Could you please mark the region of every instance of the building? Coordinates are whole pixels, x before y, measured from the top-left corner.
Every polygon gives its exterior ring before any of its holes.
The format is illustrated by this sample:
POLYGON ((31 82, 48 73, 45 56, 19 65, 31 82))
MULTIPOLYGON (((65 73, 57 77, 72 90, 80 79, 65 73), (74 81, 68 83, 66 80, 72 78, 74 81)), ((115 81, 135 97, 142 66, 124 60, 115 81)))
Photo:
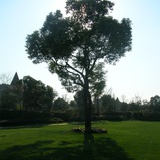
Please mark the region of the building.
POLYGON ((10 84, 0 84, 0 96, 4 90, 8 89, 12 86, 16 84, 19 80, 19 78, 17 72, 16 72, 10 84))
POLYGON ((10 85, 15 85, 19 80, 19 78, 17 72, 16 72, 12 80, 10 85))

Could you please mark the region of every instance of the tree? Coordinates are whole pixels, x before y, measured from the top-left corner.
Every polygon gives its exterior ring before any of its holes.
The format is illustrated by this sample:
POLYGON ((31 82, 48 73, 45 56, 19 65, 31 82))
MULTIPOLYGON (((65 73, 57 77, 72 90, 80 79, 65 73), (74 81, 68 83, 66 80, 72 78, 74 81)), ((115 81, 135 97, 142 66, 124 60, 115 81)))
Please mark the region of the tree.
POLYGON ((115 99, 110 96, 112 95, 106 95, 106 94, 101 97, 101 102, 103 113, 105 111, 106 112, 110 112, 115 111, 115 106, 116 108, 115 103, 115 99))
POLYGON ((23 95, 23 104, 25 109, 30 110, 36 110, 50 111, 53 104, 53 101, 54 99, 57 95, 56 91, 53 90, 52 87, 48 86, 46 86, 40 81, 38 81, 33 78, 29 76, 25 76, 23 79, 24 90, 23 95))
POLYGON ((129 104, 127 104, 127 103, 123 101, 121 104, 121 111, 128 111, 129 109, 129 104))
POLYGON ((73 109, 77 109, 77 105, 75 101, 76 100, 71 100, 69 104, 70 108, 73 109))
POLYGON ((124 19, 120 22, 109 15, 109 11, 113 9, 114 4, 107 0, 67 0, 66 5, 66 13, 69 15, 65 18, 59 10, 54 13, 55 14, 51 13, 47 16, 43 26, 40 30, 34 31, 33 34, 27 36, 26 43, 26 50, 29 57, 35 64, 39 63, 44 62, 48 63, 50 72, 52 73, 56 73, 59 77, 63 86, 70 92, 73 92, 82 89, 84 94, 84 102, 85 124, 85 132, 90 134, 91 130, 91 110, 92 106, 91 93, 91 86, 90 86, 94 73, 98 77, 103 68, 96 72, 95 67, 100 65, 105 62, 109 64, 115 64, 121 57, 125 56, 125 52, 130 51, 131 49, 132 36, 131 31, 131 21, 128 19, 124 19))
POLYGON ((45 92, 43 101, 44 103, 43 110, 50 111, 51 110, 53 106, 53 102, 57 96, 58 95, 56 91, 53 90, 53 88, 47 85, 45 89, 45 92))
POLYGON ((18 76, 17 72, 16 72, 11 82, 11 79, 10 74, 6 74, 4 73, 0 75, 0 81, 2 84, 0 86, 0 97, 1 101, 0 99, 2 105, 4 106, 1 106, 7 109, 17 109, 17 107, 21 107, 22 101, 22 97, 23 93, 22 84, 18 77, 18 76), (9 84, 10 82, 10 86, 9 84))
POLYGON ((160 96, 156 95, 156 96, 150 98, 150 106, 152 111, 155 112, 160 112, 160 96))
POLYGON ((100 97, 102 94, 105 87, 105 82, 106 81, 102 80, 98 82, 95 82, 94 86, 93 84, 93 91, 92 92, 94 100, 94 108, 98 115, 100 111, 100 97))
POLYGON ((1 74, 0 75, 0 84, 9 84, 11 81, 11 77, 9 73, 3 73, 1 74))
POLYGON ((131 111, 140 111, 142 106, 142 101, 140 96, 136 95, 135 95, 134 99, 130 102, 129 107, 131 111))
POLYGON ((18 107, 21 111, 23 108, 23 95, 24 91, 23 84, 23 80, 21 79, 22 80, 18 80, 15 84, 10 86, 10 90, 15 96, 17 103, 17 109, 18 107))
POLYGON ((91 95, 92 93, 94 104, 94 109, 97 113, 98 115, 100 110, 100 105, 99 101, 100 101, 99 99, 103 92, 106 84, 105 79, 105 72, 103 71, 104 65, 104 63, 100 63, 97 65, 95 65, 94 70, 94 75, 92 75, 92 77, 90 81, 91 95))
POLYGON ((58 97, 54 102, 53 106, 53 110, 65 110, 69 108, 69 106, 67 102, 62 98, 58 97))
POLYGON ((2 109, 8 109, 6 110, 11 109, 16 109, 17 103, 17 98, 13 91, 9 88, 7 88, 1 93, 0 100, 1 104, 0 104, 2 109))

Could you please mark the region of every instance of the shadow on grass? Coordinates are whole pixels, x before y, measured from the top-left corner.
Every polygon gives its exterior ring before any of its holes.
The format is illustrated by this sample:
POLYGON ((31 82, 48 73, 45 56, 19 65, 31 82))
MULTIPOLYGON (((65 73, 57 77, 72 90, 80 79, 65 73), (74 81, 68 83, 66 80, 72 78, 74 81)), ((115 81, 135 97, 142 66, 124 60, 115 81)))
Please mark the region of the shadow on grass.
POLYGON ((129 158, 126 152, 119 146, 118 146, 116 142, 109 138, 101 138, 94 140, 94 137, 91 135, 85 135, 84 137, 84 141, 81 145, 80 142, 73 142, 63 141, 55 147, 54 141, 39 141, 33 144, 18 146, 16 146, 0 151, 0 159, 3 160, 134 160, 130 158, 129 158))

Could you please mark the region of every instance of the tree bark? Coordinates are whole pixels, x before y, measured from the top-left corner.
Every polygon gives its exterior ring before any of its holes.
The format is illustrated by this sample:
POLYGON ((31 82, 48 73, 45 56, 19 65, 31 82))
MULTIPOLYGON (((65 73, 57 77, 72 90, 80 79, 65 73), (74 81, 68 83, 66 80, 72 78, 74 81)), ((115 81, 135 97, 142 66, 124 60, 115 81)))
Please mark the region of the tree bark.
POLYGON ((91 96, 89 90, 89 68, 90 64, 89 53, 87 50, 87 45, 85 46, 84 55, 84 66, 85 70, 84 83, 84 89, 83 87, 84 91, 84 108, 85 124, 85 132, 86 134, 90 134, 91 132, 91 104, 92 106, 91 100, 91 96))
POLYGON ((85 80, 84 91, 84 108, 85 122, 85 133, 89 134, 90 132, 91 134, 91 110, 92 106, 91 108, 92 104, 91 97, 89 90, 89 86, 88 79, 85 80))

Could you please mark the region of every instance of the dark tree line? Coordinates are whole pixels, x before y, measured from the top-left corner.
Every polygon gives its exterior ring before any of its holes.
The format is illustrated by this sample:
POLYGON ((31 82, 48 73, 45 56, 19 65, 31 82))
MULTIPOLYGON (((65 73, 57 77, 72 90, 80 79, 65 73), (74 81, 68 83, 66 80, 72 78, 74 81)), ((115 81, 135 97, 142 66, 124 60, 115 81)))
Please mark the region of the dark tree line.
MULTIPOLYGON (((0 110, 21 110, 30 111, 47 112, 51 114, 55 117, 64 120, 79 120, 84 121, 85 117, 84 112, 84 94, 83 90, 77 91, 74 96, 74 99, 69 102, 64 98, 56 96, 59 94, 51 87, 46 85, 40 81, 33 78, 29 76, 25 76, 24 78, 20 80, 14 85, 4 85, 3 91, 0 95, 0 110)), ((114 98, 108 94, 103 94, 103 89, 99 86, 95 92, 91 93, 92 95, 92 119, 94 119, 93 117, 97 117, 98 120, 102 118, 107 119, 113 115, 117 114, 129 117, 126 119, 139 118, 153 113, 152 118, 154 114, 160 114, 160 97, 157 95, 150 98, 150 101, 142 100, 138 97, 134 100, 128 103, 124 102, 120 102, 118 98, 114 98), (102 93, 97 97, 95 97, 95 93, 102 93), (125 115, 129 113, 130 116, 125 115)))
POLYGON ((50 111, 52 107, 53 103, 53 101, 57 95, 57 92, 53 90, 53 88, 47 85, 47 86, 43 83, 40 81, 38 81, 33 78, 29 76, 25 76, 25 77, 17 82, 13 85, 4 85, 6 86, 0 94, 0 108, 3 109, 27 110, 44 111, 50 111))

